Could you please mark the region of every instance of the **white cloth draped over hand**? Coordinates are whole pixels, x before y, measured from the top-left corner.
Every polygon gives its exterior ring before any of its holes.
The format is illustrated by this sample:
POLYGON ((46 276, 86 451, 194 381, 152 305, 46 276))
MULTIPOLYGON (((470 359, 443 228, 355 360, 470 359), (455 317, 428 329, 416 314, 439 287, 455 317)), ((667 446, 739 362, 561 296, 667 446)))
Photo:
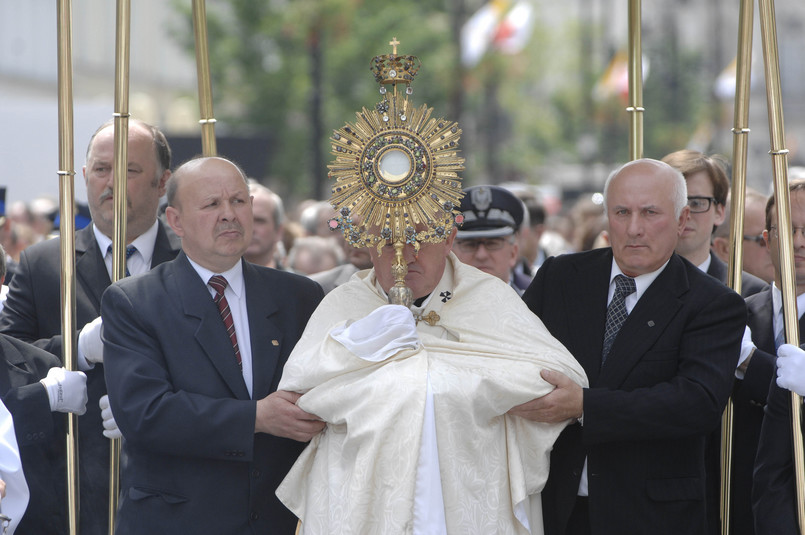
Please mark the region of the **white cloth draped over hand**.
MULTIPOLYGON (((358 273, 351 281, 328 294, 313 316, 285 366, 279 389, 304 393, 297 405, 329 423, 326 429, 311 441, 277 491, 277 495, 303 522, 304 533, 411 533, 417 465, 423 426, 428 378, 432 387, 446 524, 450 533, 524 534, 530 532, 516 515, 533 500, 539 508, 539 495, 548 476, 549 452, 566 422, 559 424, 536 423, 505 414, 512 407, 548 393, 554 387, 539 377, 542 369, 560 371, 582 386, 588 385, 582 368, 506 283, 460 263, 451 252, 444 275, 421 312, 439 314, 435 326, 420 320, 415 327, 421 344, 414 347, 403 345, 378 363, 361 358, 332 336, 381 308, 391 310, 372 270, 358 273)), ((541 533, 542 518, 531 518, 531 533, 541 533)))

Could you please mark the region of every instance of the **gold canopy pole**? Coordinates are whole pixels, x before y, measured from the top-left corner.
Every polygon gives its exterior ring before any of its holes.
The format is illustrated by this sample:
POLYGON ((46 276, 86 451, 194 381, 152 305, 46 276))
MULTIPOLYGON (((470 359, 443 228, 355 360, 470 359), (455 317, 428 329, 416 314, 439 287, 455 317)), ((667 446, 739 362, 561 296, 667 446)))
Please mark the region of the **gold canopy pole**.
MULTIPOLYGON (((61 315, 63 362, 66 369, 73 371, 77 370, 76 353, 75 320, 76 312, 75 281, 74 156, 71 31, 71 0, 57 0, 58 80, 59 165, 59 175, 61 267, 61 315)), ((68 534, 74 535, 78 534, 79 516, 78 434, 77 415, 68 412, 66 442, 67 467, 68 534)))
POLYGON ((202 136, 202 151, 204 156, 215 156, 217 152, 214 126, 216 121, 213 112, 212 94, 209 61, 206 18, 205 0, 193 0, 193 13, 198 85, 201 130, 202 136))
MULTIPOLYGON (((775 197, 777 206, 777 222, 781 271, 784 320, 787 343, 798 346, 799 339, 794 276, 793 251, 790 210, 790 198, 787 173, 787 157, 788 151, 785 147, 785 142, 777 44, 774 0, 759 0, 759 13, 763 47, 771 146, 770 152, 773 164, 775 197)), ((802 532, 805 528, 805 488, 805 473, 803 465, 803 444, 801 428, 801 397, 792 391, 791 396, 792 420, 792 441, 796 489, 798 523, 802 532)))
MULTIPOLYGON (((130 27, 130 0, 118 0, 116 16, 115 92, 114 133, 114 170, 113 201, 114 211, 112 280, 116 281, 125 277, 126 247, 127 190, 129 102, 130 27)), ((110 439, 109 495, 109 517, 108 534, 114 535, 120 487, 120 473, 121 439, 110 439)))
MULTIPOLYGON (((730 239, 731 243, 727 284, 739 294, 741 291, 743 225, 745 207, 746 167, 749 127, 748 122, 750 91, 754 0, 741 0, 736 75, 736 87, 734 108, 733 147, 733 174, 731 200, 731 228, 730 239)), ((733 405, 731 397, 727 402, 722 420, 721 439, 721 489, 720 514, 722 535, 730 535, 730 513, 733 424, 733 405)))
POLYGON ((626 109, 630 114, 629 156, 632 161, 643 157, 643 109, 642 48, 641 25, 641 0, 629 0, 629 57, 628 62, 629 94, 630 106, 626 109))

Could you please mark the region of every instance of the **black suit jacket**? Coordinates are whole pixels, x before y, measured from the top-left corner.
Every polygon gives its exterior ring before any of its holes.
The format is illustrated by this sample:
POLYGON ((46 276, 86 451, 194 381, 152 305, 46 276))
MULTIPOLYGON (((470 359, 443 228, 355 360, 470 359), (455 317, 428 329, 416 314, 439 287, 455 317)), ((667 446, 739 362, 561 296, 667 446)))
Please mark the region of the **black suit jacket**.
MULTIPOLYGON (((0 313, 0 332, 33 344, 61 358, 62 352, 60 289, 61 285, 61 265, 60 238, 55 238, 34 245, 23 251, 3 309, 0 313)), ((108 531, 109 442, 102 434, 103 429, 98 401, 106 392, 103 365, 87 371, 88 400, 86 413, 78 418, 80 499, 80 531, 82 535, 105 535, 108 531)), ((92 229, 91 224, 75 233, 76 268, 76 313, 75 324, 79 329, 100 315, 101 295, 111 282, 92 229)), ((152 259, 152 267, 176 257, 180 249, 180 240, 160 221, 152 259)), ((66 484, 55 489, 60 503, 65 503, 66 484)))
MULTIPOLYGON (((750 312, 750 321, 754 316, 757 327, 750 323, 753 339, 758 348, 750 362, 749 368, 756 366, 764 372, 758 375, 752 389, 753 397, 761 396, 763 392, 763 379, 768 396, 759 436, 752 485, 752 499, 755 531, 759 534, 795 534, 799 533, 796 508, 796 494, 792 453, 791 392, 777 386, 773 325, 773 307, 770 289, 768 295, 759 294, 747 302, 750 312)), ((799 320, 799 334, 805 333, 805 315, 799 320)))
MULTIPOLYGON (((744 298, 755 294, 769 287, 769 284, 757 277, 747 272, 742 272, 741 283, 741 294, 744 298)), ((707 273, 726 285, 728 276, 728 265, 719 258, 711 251, 710 254, 711 262, 709 267, 707 273)))
POLYGON ((123 436, 129 463, 124 473, 116 534, 120 535, 139 534, 294 534, 297 519, 276 499, 275 490, 306 444, 255 432, 256 401, 276 390, 284 364, 323 295, 322 288, 305 277, 243 262, 253 369, 253 394, 250 398, 220 314, 206 286, 183 253, 174 261, 161 265, 144 275, 118 281, 104 293, 102 305, 105 368, 111 406, 123 436))
MULTIPOLYGON (((747 323, 752 333, 752 340, 756 347, 745 373, 744 378, 736 381, 733 389, 732 462, 730 474, 730 534, 735 535, 751 535, 755 534, 751 495, 753 483, 753 474, 759 439, 770 382, 775 374, 776 349, 774 344, 772 290, 768 284, 765 289, 746 298, 747 312, 747 323)), ((713 535, 720 535, 720 444, 721 430, 717 429, 713 434, 714 439, 711 453, 712 477, 710 484, 711 522, 713 535)))
POLYGON ((51 413, 48 395, 39 380, 47 375, 48 369, 62 365, 55 356, 31 345, 0 334, 0 353, 4 362, 0 367, 0 394, 14 421, 15 435, 18 443, 24 473, 30 494, 28 508, 20 521, 16 534, 61 535, 65 532, 66 512, 62 504, 53 499, 54 488, 66 486, 66 481, 59 469, 65 455, 64 415, 51 413))
POLYGON ((742 298, 676 254, 638 301, 616 338, 604 367, 601 362, 612 252, 609 248, 547 259, 538 271, 535 280, 524 295, 524 300, 583 366, 591 384, 584 392, 584 425, 569 425, 561 434, 552 451, 550 475, 542 496, 546 535, 563 535, 576 498, 584 461, 588 461, 589 510, 593 534, 653 533, 674 535, 706 533, 704 448, 707 434, 717 427, 730 390, 746 316, 742 298))

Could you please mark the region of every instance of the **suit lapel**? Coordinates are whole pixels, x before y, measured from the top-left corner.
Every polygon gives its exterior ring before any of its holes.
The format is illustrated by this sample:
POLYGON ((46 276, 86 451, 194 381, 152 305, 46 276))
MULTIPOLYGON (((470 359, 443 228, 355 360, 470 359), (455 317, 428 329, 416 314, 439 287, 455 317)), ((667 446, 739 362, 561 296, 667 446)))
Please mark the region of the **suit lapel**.
MULTIPOLYGON (((768 288, 746 300, 749 324, 752 334, 752 339, 756 346, 760 349, 771 354, 776 354, 774 338, 773 317, 773 307, 771 285, 768 288)), ((800 322, 800 332, 805 332, 802 328, 802 322, 800 322)))
POLYGON ((100 303, 103 292, 111 283, 103 258, 93 232, 93 225, 89 225, 76 233, 76 241, 75 245, 76 255, 76 275, 96 309, 100 310, 100 303))
POLYGON ((174 264, 176 277, 174 277, 177 298, 181 300, 185 316, 193 318, 197 321, 195 336, 207 357, 212 363, 235 397, 239 399, 250 399, 242 374, 234 357, 231 343, 218 310, 205 284, 192 266, 184 253, 181 253, 174 264))
POLYGON ((574 337, 571 347, 567 347, 582 365, 592 386, 596 384, 601 366, 601 357, 606 319, 607 299, 612 262, 611 250, 607 249, 607 253, 593 258, 591 262, 582 258, 575 266, 577 274, 564 280, 571 281, 563 291, 567 296, 566 307, 574 312, 573 316, 574 324, 567 326, 569 332, 578 332, 579 336, 574 337), (589 306, 581 305, 590 302, 589 306), (582 336, 582 332, 589 334, 582 336))
POLYGON ((673 255, 668 264, 641 297, 619 332, 599 377, 600 384, 615 387, 619 386, 633 368, 660 336, 683 304, 679 297, 688 291, 689 283, 684 265, 678 256, 673 255))
POLYGON ((274 383, 278 383, 279 377, 276 373, 280 359, 283 346, 283 332, 272 320, 272 316, 279 312, 279 308, 272 295, 271 288, 266 286, 264 282, 259 280, 259 275, 255 266, 243 260, 245 287, 247 300, 253 372, 253 399, 261 399, 277 388, 274 383))

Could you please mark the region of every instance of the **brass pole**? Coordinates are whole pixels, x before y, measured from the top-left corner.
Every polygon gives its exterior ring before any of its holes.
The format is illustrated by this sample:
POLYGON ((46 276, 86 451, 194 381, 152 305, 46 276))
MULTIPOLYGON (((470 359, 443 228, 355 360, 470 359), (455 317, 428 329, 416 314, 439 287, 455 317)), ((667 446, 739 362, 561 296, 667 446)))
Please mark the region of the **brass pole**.
POLYGON ((628 62, 629 96, 630 105, 626 110, 630 115, 629 156, 632 161, 643 157, 643 114, 645 110, 643 107, 642 50, 641 23, 641 0, 629 0, 629 55, 628 62))
POLYGON ((214 127, 216 120, 214 120, 209 61, 206 18, 205 0, 193 0, 193 14, 197 70, 200 113, 200 121, 202 137, 202 152, 204 156, 215 156, 217 152, 214 127))
MULTIPOLYGON (((763 47, 771 146, 770 152, 773 164, 775 197, 777 206, 777 221, 781 271, 784 320, 787 343, 799 346, 798 321, 794 275, 793 246, 790 211, 790 198, 787 173, 788 166, 784 132, 774 1, 770 0, 759 0, 759 13, 763 47)), ((796 488, 797 517, 801 533, 805 528, 805 488, 805 477, 803 453, 803 441, 801 425, 801 397, 792 391, 791 396, 792 420, 792 442, 796 488)))
MULTIPOLYGON (((128 159, 127 155, 129 111, 130 21, 130 0, 118 0, 116 14, 115 88, 114 137, 114 171, 113 194, 114 222, 113 233, 112 278, 113 282, 125 277, 126 247, 127 243, 126 230, 127 204, 127 177, 128 159)), ((120 473, 121 439, 110 439, 109 492, 109 517, 108 534, 114 535, 120 488, 120 473)))
MULTIPOLYGON (((74 155, 71 33, 71 0, 57 0, 58 80, 59 165, 60 232, 61 274, 61 290, 60 294, 63 349, 63 362, 66 369, 73 371, 77 370, 75 324, 76 309, 75 280, 74 155)), ((67 413, 66 451, 68 526, 68 534, 74 535, 78 534, 80 503, 78 461, 78 423, 76 414, 67 413)))
MULTIPOLYGON (((731 231, 730 235, 731 253, 729 260, 728 283, 737 293, 741 293, 742 256, 746 182, 746 166, 749 128, 748 123, 750 92, 754 0, 741 0, 739 20, 739 31, 736 70, 736 87, 734 108, 733 147, 733 174, 731 200, 731 231)), ((733 420, 733 405, 731 397, 727 402, 722 420, 721 437, 721 489, 720 514, 722 535, 730 535, 731 474, 732 464, 733 420)))

